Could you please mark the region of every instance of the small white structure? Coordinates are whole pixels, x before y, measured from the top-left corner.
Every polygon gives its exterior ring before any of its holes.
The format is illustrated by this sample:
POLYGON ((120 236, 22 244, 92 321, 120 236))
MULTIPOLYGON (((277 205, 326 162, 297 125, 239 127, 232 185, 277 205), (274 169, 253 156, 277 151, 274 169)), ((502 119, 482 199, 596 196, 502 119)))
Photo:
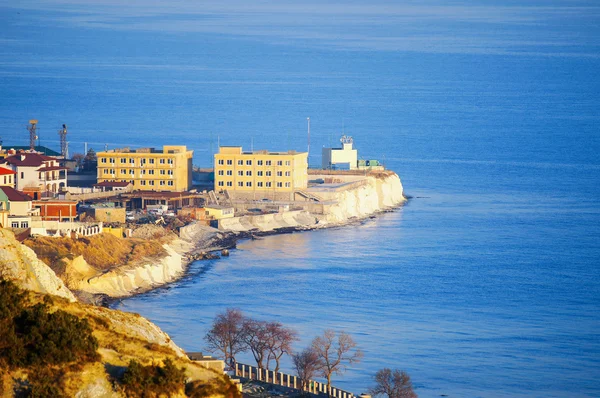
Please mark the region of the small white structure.
POLYGON ((343 135, 340 140, 342 144, 342 148, 322 148, 322 169, 353 170, 357 168, 358 156, 357 151, 353 146, 353 140, 351 136, 343 135))

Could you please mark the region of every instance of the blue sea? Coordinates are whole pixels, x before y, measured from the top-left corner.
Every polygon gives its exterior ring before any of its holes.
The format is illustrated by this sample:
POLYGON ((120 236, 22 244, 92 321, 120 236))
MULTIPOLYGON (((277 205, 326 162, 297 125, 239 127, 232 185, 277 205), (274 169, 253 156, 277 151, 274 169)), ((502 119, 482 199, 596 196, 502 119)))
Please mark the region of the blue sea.
POLYGON ((319 166, 321 147, 336 145, 341 134, 351 135, 362 159, 378 159, 400 175, 410 202, 395 211, 348 227, 276 236, 241 243, 229 258, 192 263, 186 277, 168 286, 116 303, 115 308, 139 313, 157 323, 186 351, 206 351, 203 339, 215 314, 233 306, 258 319, 277 320, 297 330, 301 338, 295 349, 306 347, 314 336, 329 328, 350 333, 364 352, 364 360, 333 380, 336 386, 360 394, 373 384, 373 374, 383 366, 408 371, 420 397, 600 397, 600 5, 594 1, 524 1, 322 2, 163 2, 91 0, 84 3, 66 0, 25 1, 0 1, 0 133, 5 145, 28 145, 27 121, 38 118, 40 144, 58 149, 58 128, 67 123, 70 154, 95 149, 183 144, 195 150, 194 164, 209 168, 218 145, 243 145, 245 149, 307 150, 307 117, 311 118, 310 165, 319 166))

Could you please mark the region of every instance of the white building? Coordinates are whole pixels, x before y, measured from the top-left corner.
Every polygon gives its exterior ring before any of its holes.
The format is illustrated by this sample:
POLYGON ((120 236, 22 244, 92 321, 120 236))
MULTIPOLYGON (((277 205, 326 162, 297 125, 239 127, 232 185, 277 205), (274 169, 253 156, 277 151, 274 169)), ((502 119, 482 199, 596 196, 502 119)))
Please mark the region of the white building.
POLYGON ((353 140, 351 136, 343 135, 340 140, 342 144, 342 148, 322 148, 322 169, 352 170, 357 168, 358 158, 357 150, 353 146, 353 140))
POLYGON ((16 173, 16 190, 27 192, 32 189, 40 191, 48 196, 59 192, 61 188, 67 186, 67 176, 65 167, 60 167, 58 159, 37 153, 29 152, 21 152, 0 160, 0 166, 11 170, 16 173))

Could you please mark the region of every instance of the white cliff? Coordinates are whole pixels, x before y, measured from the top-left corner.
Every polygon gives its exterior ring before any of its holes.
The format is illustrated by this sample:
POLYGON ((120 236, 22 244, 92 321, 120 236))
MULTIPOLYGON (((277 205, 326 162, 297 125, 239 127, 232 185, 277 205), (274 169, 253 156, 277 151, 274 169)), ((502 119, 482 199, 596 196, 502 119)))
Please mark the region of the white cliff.
POLYGON ((22 288, 42 293, 49 294, 66 298, 71 301, 76 301, 74 295, 47 265, 38 259, 34 251, 16 240, 13 233, 5 229, 0 229, 0 277, 16 282, 22 288))

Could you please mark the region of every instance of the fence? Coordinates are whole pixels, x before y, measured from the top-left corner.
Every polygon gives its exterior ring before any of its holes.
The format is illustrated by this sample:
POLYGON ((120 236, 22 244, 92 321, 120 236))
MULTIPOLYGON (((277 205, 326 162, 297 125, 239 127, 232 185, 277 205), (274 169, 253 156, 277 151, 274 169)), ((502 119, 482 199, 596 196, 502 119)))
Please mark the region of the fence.
MULTIPOLYGON (((253 380, 257 380, 281 386, 300 390, 302 385, 301 381, 299 377, 279 372, 275 373, 274 371, 258 368, 254 366, 239 363, 235 363, 235 375, 238 377, 247 378, 253 380)), ((312 380, 311 379, 307 386, 303 390, 316 395, 323 394, 327 395, 327 384, 312 380)), ((355 394, 331 386, 331 397, 338 398, 356 398, 355 394)))

